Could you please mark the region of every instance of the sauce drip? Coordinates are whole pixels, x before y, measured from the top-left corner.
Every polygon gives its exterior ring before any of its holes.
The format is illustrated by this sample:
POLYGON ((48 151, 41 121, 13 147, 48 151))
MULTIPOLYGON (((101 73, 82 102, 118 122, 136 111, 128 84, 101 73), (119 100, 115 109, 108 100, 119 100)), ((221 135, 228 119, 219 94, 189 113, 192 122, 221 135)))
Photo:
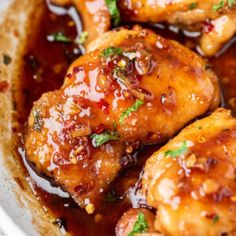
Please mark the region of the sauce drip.
MULTIPOLYGON (((54 33, 61 32, 69 38, 75 40, 82 31, 82 26, 79 16, 74 7, 64 8, 58 7, 51 5, 49 0, 47 0, 44 6, 44 12, 42 16, 38 31, 34 34, 25 53, 25 61, 22 76, 21 89, 23 96, 21 102, 17 108, 21 110, 19 120, 26 122, 33 103, 45 92, 54 90, 60 88, 63 82, 68 67, 72 61, 81 55, 84 51, 83 47, 74 43, 51 42, 47 40, 47 36, 54 33)), ((131 202, 136 207, 145 205, 142 198, 140 198, 135 194, 136 190, 132 189, 137 181, 147 158, 154 152, 158 150, 159 146, 145 146, 139 153, 136 163, 123 171, 120 175, 114 182, 111 189, 105 194, 104 204, 101 205, 95 215, 88 215, 85 211, 80 209, 69 196, 58 187, 53 187, 49 180, 43 178, 35 173, 33 168, 28 164, 23 147, 18 148, 19 155, 21 155, 24 164, 29 173, 36 182, 36 190, 44 205, 50 208, 58 219, 51 223, 57 224, 73 235, 114 235, 116 223, 123 213, 131 207, 131 202)), ((220 54, 210 60, 214 70, 220 78, 221 83, 226 105, 236 112, 236 47, 234 39, 229 46, 220 54)), ((188 47, 194 50, 196 49, 196 41, 199 36, 198 32, 191 33, 186 31, 181 31, 176 27, 170 27, 160 24, 142 26, 148 27, 164 37, 176 40, 188 47)))

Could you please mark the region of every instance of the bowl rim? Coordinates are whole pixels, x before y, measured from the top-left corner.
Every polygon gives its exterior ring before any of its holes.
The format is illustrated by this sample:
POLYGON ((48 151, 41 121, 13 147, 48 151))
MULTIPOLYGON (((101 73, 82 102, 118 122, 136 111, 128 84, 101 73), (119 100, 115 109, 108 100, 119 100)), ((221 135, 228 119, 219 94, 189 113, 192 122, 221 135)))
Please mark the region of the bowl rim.
POLYGON ((7 213, 0 204, 0 219, 4 219, 2 220, 0 220, 0 227, 4 234, 6 234, 6 236, 26 236, 26 235, 22 230, 13 220, 7 213))

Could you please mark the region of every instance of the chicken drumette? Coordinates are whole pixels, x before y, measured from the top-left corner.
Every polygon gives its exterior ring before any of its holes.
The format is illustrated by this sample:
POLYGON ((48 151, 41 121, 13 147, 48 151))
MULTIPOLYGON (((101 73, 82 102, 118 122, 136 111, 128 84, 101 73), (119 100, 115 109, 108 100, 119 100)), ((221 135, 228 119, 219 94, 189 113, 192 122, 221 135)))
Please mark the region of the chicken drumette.
POLYGON ((137 28, 133 30, 123 30, 106 33, 89 46, 91 52, 81 57, 72 64, 68 71, 63 85, 60 90, 44 94, 34 105, 29 118, 27 131, 25 137, 25 145, 29 161, 35 165, 36 170, 50 177, 67 191, 81 207, 89 206, 88 211, 92 212, 94 207, 103 192, 121 169, 132 161, 131 155, 142 144, 158 143, 170 137, 187 123, 196 117, 216 107, 219 103, 219 90, 216 77, 209 68, 205 61, 189 50, 175 42, 164 39, 151 31, 137 28))
POLYGON ((184 28, 191 30, 198 30, 202 32, 200 40, 200 47, 203 53, 208 56, 214 55, 222 46, 226 42, 236 33, 236 14, 235 1, 221 0, 223 1, 215 0, 172 0, 174 1, 166 0, 155 0, 151 1, 143 0, 135 1, 137 0, 121 0, 123 1, 118 1, 123 18, 128 21, 149 22, 166 22, 170 24, 176 24, 184 28))
MULTIPOLYGON (((222 46, 226 42, 235 34, 236 28, 236 11, 235 6, 236 2, 232 0, 172 0, 155 0, 151 1, 143 0, 118 0, 116 4, 119 10, 123 20, 127 22, 131 21, 136 22, 151 22, 155 23, 160 22, 166 22, 170 24, 176 24, 183 28, 196 31, 201 31, 202 35, 200 41, 200 47, 204 54, 208 56, 214 55, 222 46)), ((77 8, 81 14, 85 30, 89 32, 89 40, 96 38, 96 37, 109 29, 111 25, 111 18, 118 17, 117 16, 117 11, 114 10, 114 4, 108 10, 105 0, 53 0, 54 3, 60 4, 73 3, 77 8), (113 8, 113 14, 111 11, 113 8), (109 13, 112 13, 111 17, 109 13)))
POLYGON ((158 209, 155 222, 155 229, 165 235, 236 235, 236 184, 235 180, 236 176, 236 119, 231 116, 230 111, 220 108, 207 117, 195 122, 184 129, 172 140, 149 158, 145 166, 144 174, 142 180, 142 191, 146 195, 148 204, 153 208, 158 209))

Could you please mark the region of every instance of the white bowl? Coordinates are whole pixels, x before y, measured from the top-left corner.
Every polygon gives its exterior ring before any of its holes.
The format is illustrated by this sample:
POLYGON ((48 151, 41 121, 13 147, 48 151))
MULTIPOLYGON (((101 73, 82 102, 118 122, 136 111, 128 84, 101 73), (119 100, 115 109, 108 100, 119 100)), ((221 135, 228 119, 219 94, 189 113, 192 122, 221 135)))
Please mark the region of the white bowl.
POLYGON ((52 223, 55 218, 50 210, 45 208, 39 201, 34 190, 34 183, 22 166, 22 162, 15 151, 15 140, 12 132, 12 128, 14 120, 13 118, 14 112, 12 108, 12 95, 14 90, 16 90, 19 83, 24 51, 27 45, 27 41, 30 37, 32 28, 37 27, 42 11, 42 5, 45 0, 0 0, 0 83, 3 79, 9 83, 10 89, 6 92, 0 92, 0 228, 4 231, 7 236, 44 235, 61 235, 59 228, 52 223), (3 55, 7 55, 11 57, 12 61, 9 65, 4 64, 3 55))

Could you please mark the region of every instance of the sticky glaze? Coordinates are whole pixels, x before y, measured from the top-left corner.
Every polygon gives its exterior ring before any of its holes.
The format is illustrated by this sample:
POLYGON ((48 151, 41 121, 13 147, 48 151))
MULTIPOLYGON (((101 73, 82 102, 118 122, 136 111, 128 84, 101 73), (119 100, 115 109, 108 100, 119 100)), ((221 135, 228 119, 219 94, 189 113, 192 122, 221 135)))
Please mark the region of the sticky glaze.
MULTIPOLYGON (((21 120, 25 121, 32 106, 33 101, 37 100, 43 92, 50 90, 58 89, 62 84, 69 63, 74 59, 80 55, 76 45, 52 44, 46 40, 46 36, 52 32, 63 31, 72 38, 76 38, 77 34, 75 27, 68 27, 71 23, 71 18, 67 16, 58 16, 47 10, 45 5, 45 12, 41 24, 47 27, 41 27, 40 31, 35 33, 35 36, 29 44, 28 50, 25 54, 25 65, 22 77, 22 91, 24 91, 24 95, 22 102, 24 109, 21 107, 21 120), (40 66, 43 70, 39 78, 34 76, 37 71, 31 68, 35 61, 39 61, 40 66), (74 56, 73 51, 76 52, 74 56)), ((36 189, 43 203, 47 206, 52 209, 59 220, 51 223, 62 224, 67 230, 75 235, 109 235, 113 235, 116 223, 125 210, 132 206, 126 196, 129 187, 134 185, 137 180, 145 159, 151 155, 153 151, 157 151, 158 147, 153 147, 146 147, 139 155, 138 161, 135 165, 135 168, 131 167, 123 172, 113 185, 113 189, 116 194, 116 199, 115 203, 104 203, 99 210, 99 215, 91 216, 87 215, 84 211, 80 210, 72 200, 64 199, 43 190, 39 187, 36 189), (110 211, 111 207, 115 210, 110 211)), ((234 77, 229 71, 231 67, 224 58, 230 56, 232 63, 236 61, 233 55, 234 45, 219 58, 212 59, 212 61, 220 78, 228 77, 230 83, 234 77), (223 62, 225 61, 225 67, 221 70, 222 67, 216 66, 223 62)), ((164 26, 157 25, 156 31, 165 37, 177 39, 189 47, 194 47, 194 39, 185 37, 180 34, 175 34, 169 30, 164 26)), ((229 87, 233 90, 233 85, 225 88, 224 93, 227 97, 229 87)), ((107 108, 102 102, 101 106, 107 108)), ((165 101, 165 96, 161 99, 165 101)), ((89 111, 84 111, 83 115, 89 111)))

